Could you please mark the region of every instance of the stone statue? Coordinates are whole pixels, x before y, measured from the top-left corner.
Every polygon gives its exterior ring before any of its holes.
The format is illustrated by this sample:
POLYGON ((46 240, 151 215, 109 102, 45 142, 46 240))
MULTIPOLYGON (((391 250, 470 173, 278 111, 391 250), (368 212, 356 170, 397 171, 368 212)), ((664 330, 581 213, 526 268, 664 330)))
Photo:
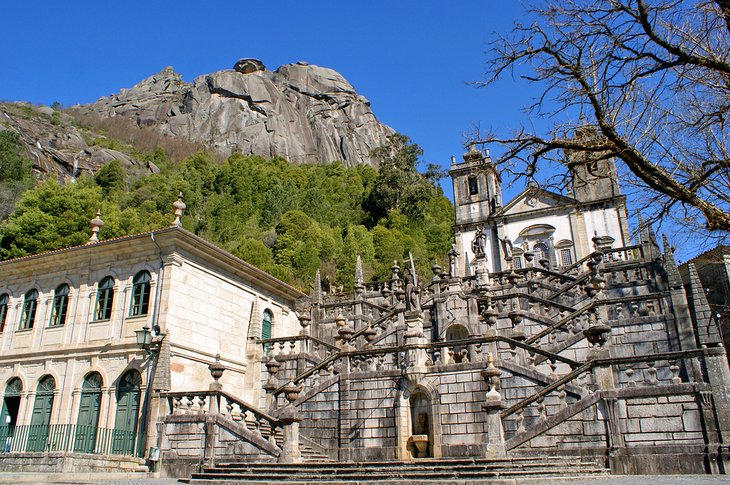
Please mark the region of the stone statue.
POLYGON ((471 248, 476 258, 485 257, 486 241, 486 236, 481 228, 477 228, 475 236, 471 243, 471 248))
POLYGON ((500 239, 501 242, 503 247, 503 250, 505 257, 512 257, 512 253, 513 245, 511 241, 508 237, 503 238, 505 239, 500 239))

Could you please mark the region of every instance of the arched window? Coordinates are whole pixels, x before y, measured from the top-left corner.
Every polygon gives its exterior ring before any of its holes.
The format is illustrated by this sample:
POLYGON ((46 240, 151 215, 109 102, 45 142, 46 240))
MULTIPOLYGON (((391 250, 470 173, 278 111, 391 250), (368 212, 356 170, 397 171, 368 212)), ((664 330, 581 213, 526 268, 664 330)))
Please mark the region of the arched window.
POLYGON ((97 372, 92 372, 86 376, 82 385, 82 389, 77 420, 76 437, 74 451, 89 453, 93 453, 95 449, 97 431, 99 416, 101 398, 102 376, 97 372))
POLYGON ((150 291, 150 273, 147 271, 141 271, 136 274, 133 280, 132 303, 131 301, 130 314, 132 316, 139 316, 148 314, 150 291))
POLYGON ((55 380, 52 376, 48 375, 40 379, 37 387, 35 401, 32 414, 26 451, 44 451, 47 443, 49 434, 51 413, 54 399, 55 385, 55 380))
POLYGON ((533 247, 533 251, 538 262, 539 261, 545 259, 549 260, 549 249, 547 244, 541 241, 536 243, 535 243, 533 247))
POLYGON ((473 175, 468 177, 468 184, 469 194, 470 196, 477 195, 479 192, 478 184, 478 180, 476 176, 473 175))
MULTIPOLYGON (((268 310, 264 310, 262 317, 261 334, 262 340, 269 339, 271 338, 272 323, 273 317, 271 311, 267 309, 268 310)), ((263 346, 264 353, 268 354, 272 344, 266 343, 263 346)))
POLYGON ((114 281, 112 277, 105 277, 99 284, 96 306, 94 314, 94 320, 107 320, 111 318, 112 312, 114 292, 114 281))
POLYGON ((7 317, 9 302, 9 297, 6 293, 0 296, 0 332, 1 334, 4 330, 7 317))
POLYGON ((261 337, 263 339, 271 339, 271 334, 273 315, 268 309, 263 312, 262 326, 261 337))
POLYGON ((53 306, 51 315, 50 326, 61 326, 65 324, 67 315, 69 288, 65 283, 56 288, 54 293, 53 306))
POLYGON ((33 328, 37 308, 38 298, 38 290, 32 289, 25 294, 20 323, 19 328, 20 330, 33 328))
MULTIPOLYGON (((2 408, 0 415, 0 429, 5 426, 15 426, 17 423, 21 398, 21 394, 23 389, 22 383, 20 379, 16 377, 9 380, 6 386, 3 399, 2 408)), ((9 436, 9 433, 0 433, 0 436, 9 436)))
POLYGON ((572 265, 574 260, 573 255, 573 241, 565 239, 558 242, 555 247, 558 252, 560 259, 560 265, 564 267, 572 265))

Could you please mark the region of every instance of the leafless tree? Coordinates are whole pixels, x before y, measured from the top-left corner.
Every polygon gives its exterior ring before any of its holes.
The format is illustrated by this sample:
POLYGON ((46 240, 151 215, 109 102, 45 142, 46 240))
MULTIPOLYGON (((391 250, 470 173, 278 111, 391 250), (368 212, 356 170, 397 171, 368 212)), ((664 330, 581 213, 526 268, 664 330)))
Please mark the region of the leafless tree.
POLYGON ((566 150, 617 158, 622 174, 647 193, 642 199, 655 205, 655 218, 670 214, 689 220, 701 220, 711 232, 727 234, 730 229, 730 183, 727 118, 730 101, 730 0, 548 0, 529 10, 535 21, 530 26, 517 24, 509 35, 498 37, 493 44, 484 86, 489 86, 509 72, 539 86, 540 94, 528 108, 528 115, 549 118, 553 128, 548 135, 524 128, 507 137, 493 132, 480 135, 480 143, 502 145, 506 150, 497 163, 508 164, 518 175, 533 178, 546 161, 564 163, 566 150), (586 143, 584 138, 573 136, 577 127, 591 124, 601 136, 586 143))

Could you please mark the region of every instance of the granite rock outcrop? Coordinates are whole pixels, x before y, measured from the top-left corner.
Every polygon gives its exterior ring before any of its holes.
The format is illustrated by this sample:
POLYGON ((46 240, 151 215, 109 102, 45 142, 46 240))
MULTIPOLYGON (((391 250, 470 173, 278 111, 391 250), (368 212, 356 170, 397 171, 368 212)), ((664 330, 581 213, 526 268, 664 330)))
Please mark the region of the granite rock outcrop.
POLYGON ((302 62, 284 65, 273 71, 267 70, 262 62, 256 59, 242 59, 236 62, 233 69, 220 71, 198 77, 191 83, 184 82, 179 74, 169 67, 128 89, 75 109, 105 117, 123 116, 131 119, 139 126, 155 127, 163 134, 200 143, 224 156, 237 152, 268 157, 281 156, 294 163, 325 163, 340 160, 347 166, 362 164, 378 165, 369 155, 372 149, 383 145, 393 130, 376 119, 366 98, 358 94, 350 83, 336 71, 302 62))

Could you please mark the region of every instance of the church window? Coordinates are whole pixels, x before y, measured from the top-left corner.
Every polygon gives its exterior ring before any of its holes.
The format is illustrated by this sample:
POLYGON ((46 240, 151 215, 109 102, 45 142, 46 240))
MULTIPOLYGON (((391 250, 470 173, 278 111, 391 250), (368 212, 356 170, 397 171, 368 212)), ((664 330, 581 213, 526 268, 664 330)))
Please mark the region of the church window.
POLYGON ((54 292, 54 296, 51 317, 49 325, 52 326, 61 326, 65 324, 67 315, 69 296, 69 287, 65 284, 61 284, 54 292))
POLYGON ((9 303, 9 298, 7 294, 0 295, 0 334, 4 331, 5 324, 7 316, 9 303))
POLYGON ((111 318, 114 293, 114 280, 110 277, 105 277, 100 283, 98 289, 98 293, 94 316, 94 320, 107 320, 111 318))
POLYGON ((476 176, 470 176, 468 177, 468 181, 469 195, 471 196, 476 195, 479 193, 478 186, 478 180, 476 176))
POLYGON ((569 248, 565 248, 560 250, 561 260, 561 265, 564 266, 569 266, 573 264, 572 252, 569 248))
POLYGON ((19 328, 21 330, 33 328, 38 302, 38 290, 32 289, 25 294, 20 323, 19 328))
POLYGON ((523 268, 522 257, 520 256, 514 256, 513 259, 513 264, 515 269, 519 269, 523 268))
POLYGON ((537 261, 544 259, 549 259, 549 250, 547 244, 541 241, 534 244, 533 249, 537 261))
POLYGON ((130 316, 139 316, 148 314, 150 294, 150 273, 147 271, 140 271, 133 279, 132 301, 130 311, 130 316))

